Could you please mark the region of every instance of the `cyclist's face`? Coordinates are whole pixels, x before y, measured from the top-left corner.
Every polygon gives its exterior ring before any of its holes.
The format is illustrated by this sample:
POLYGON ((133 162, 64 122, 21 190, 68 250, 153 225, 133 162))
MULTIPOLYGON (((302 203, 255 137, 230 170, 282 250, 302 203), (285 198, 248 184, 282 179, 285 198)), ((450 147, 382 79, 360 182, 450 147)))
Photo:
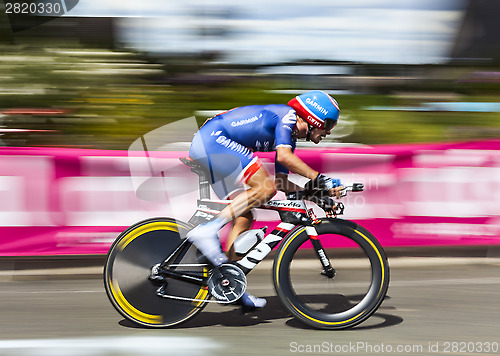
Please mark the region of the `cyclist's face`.
POLYGON ((323 129, 314 128, 311 133, 310 138, 310 140, 316 144, 317 144, 325 137, 331 133, 331 132, 329 129, 328 131, 323 129))

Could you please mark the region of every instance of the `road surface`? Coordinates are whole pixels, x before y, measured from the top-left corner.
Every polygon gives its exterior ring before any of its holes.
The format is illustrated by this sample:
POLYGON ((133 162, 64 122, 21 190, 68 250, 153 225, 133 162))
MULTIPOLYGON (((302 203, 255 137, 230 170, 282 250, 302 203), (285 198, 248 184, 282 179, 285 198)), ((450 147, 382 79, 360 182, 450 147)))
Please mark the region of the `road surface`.
POLYGON ((241 315, 237 308, 211 305, 189 322, 173 329, 154 330, 141 328, 123 319, 113 308, 107 299, 102 283, 98 276, 72 275, 32 277, 10 276, 4 270, 0 283, 0 355, 32 356, 36 355, 67 356, 114 355, 274 355, 315 354, 329 355, 364 354, 414 354, 425 355, 446 354, 500 354, 500 260, 491 258, 394 258, 389 260, 391 267, 391 282, 388 295, 378 312, 367 321, 353 329, 342 331, 321 331, 308 328, 296 321, 281 307, 273 289, 269 261, 249 275, 249 290, 255 295, 268 298, 266 310, 250 315, 241 315))

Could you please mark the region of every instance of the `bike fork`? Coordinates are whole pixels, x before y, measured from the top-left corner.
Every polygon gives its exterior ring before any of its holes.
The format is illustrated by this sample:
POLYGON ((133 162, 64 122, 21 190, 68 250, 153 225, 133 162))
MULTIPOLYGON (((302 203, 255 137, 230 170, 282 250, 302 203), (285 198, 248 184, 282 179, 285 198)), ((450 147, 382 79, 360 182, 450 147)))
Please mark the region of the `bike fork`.
POLYGON ((319 238, 316 229, 312 226, 306 226, 306 232, 310 239, 314 249, 323 267, 323 271, 321 274, 331 279, 335 276, 336 271, 331 264, 329 258, 328 258, 319 238))

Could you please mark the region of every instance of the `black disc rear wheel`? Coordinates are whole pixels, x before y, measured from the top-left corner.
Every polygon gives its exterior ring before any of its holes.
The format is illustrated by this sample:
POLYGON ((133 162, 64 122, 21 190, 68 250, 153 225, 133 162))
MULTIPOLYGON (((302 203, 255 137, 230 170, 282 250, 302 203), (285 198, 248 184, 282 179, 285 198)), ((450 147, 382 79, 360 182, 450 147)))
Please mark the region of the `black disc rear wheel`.
MULTIPOLYGON (((146 220, 133 225, 119 236, 111 247, 106 260, 104 275, 104 281, 106 292, 115 309, 127 319, 141 325, 152 327, 165 327, 179 324, 189 319, 201 311, 210 295, 206 288, 198 284, 184 280, 168 277, 163 281, 151 281, 150 277, 153 266, 160 264, 178 248, 191 226, 182 222, 167 218, 157 218, 146 220), (162 294, 179 298, 175 299, 158 296, 157 290, 160 286, 164 286, 162 294), (186 301, 190 298, 199 301, 186 301)), ((197 261, 198 251, 190 244, 176 254, 174 270, 200 276, 207 276, 207 266, 197 261)))

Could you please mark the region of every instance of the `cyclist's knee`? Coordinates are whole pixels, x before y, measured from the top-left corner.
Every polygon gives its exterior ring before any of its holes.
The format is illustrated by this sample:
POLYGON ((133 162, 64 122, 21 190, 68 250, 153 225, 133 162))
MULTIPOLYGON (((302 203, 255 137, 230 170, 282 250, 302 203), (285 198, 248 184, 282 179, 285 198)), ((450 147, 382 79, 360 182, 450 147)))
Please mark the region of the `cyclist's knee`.
POLYGON ((271 188, 267 193, 266 198, 266 200, 269 200, 275 196, 277 192, 277 190, 274 186, 272 190, 271 188))
POLYGON ((253 186, 249 191, 250 196, 252 201, 257 201, 259 205, 267 203, 276 193, 277 191, 273 185, 266 184, 262 184, 262 185, 253 186))
POLYGON ((265 183, 261 189, 261 198, 267 202, 269 200, 275 195, 277 191, 274 183, 271 179, 267 179, 265 183))
POLYGON ((265 203, 273 197, 277 192, 274 180, 269 175, 265 169, 262 166, 259 170, 248 179, 247 183, 253 190, 257 195, 258 199, 262 204, 265 203))

